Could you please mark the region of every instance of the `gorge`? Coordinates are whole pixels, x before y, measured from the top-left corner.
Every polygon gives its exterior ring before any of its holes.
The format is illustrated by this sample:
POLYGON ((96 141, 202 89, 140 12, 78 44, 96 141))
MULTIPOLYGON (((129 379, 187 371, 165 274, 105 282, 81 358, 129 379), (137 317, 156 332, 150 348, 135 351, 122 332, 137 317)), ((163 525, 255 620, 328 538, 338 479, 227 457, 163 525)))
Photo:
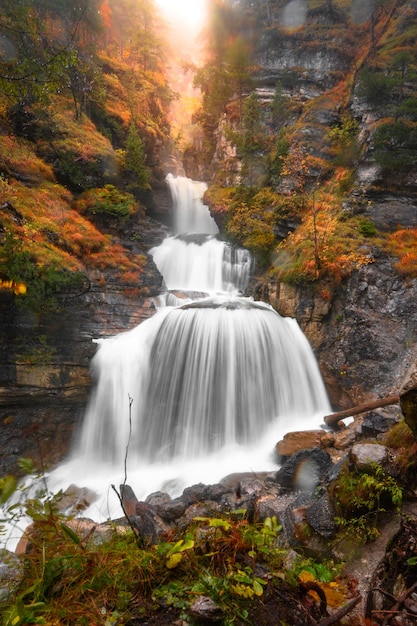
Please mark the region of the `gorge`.
MULTIPOLYGON (((81 488, 82 514, 99 521, 121 516, 120 502, 111 486, 129 484, 137 496, 126 503, 143 543, 164 537, 148 556, 170 580, 132 594, 131 621, 152 618, 156 604, 167 625, 190 617, 189 587, 179 582, 189 555, 216 564, 220 554, 228 555, 215 587, 205 589, 238 624, 245 606, 231 586, 253 595, 250 618, 274 624, 277 578, 296 581, 297 603, 285 612, 288 587, 280 611, 308 626, 331 618, 317 610, 312 618, 305 609, 307 583, 296 567, 302 555, 313 554, 314 584, 325 585, 317 573, 327 558, 346 560, 367 604, 346 623, 363 626, 365 618, 386 625, 388 617, 377 612, 378 605, 405 624, 416 605, 412 596, 416 460, 417 264, 417 125, 416 0, 382 0, 360 3, 348 0, 227 0, 210 2, 202 55, 195 58, 178 31, 170 51, 160 38, 167 33, 151 0, 88 0, 92 12, 73 12, 71 3, 29 3, 19 10, 7 0, 0 9, 0 464, 1 498, 29 468, 49 480, 53 493, 74 483, 81 488), (400 394, 401 404, 369 411, 331 431, 322 428, 325 414, 400 394), (391 582, 382 564, 387 546, 404 519, 409 533, 403 559, 385 557, 397 580, 391 582), (374 538, 364 546, 345 542, 345 531, 358 538, 364 529, 374 538), (291 547, 288 560, 264 564, 279 546, 291 547), (254 540, 273 542, 253 556, 254 540), (240 551, 246 529, 253 543, 240 551), (166 567, 172 555, 180 569, 166 567), (385 590, 373 598, 371 586, 385 590), (240 544, 231 557, 225 548, 240 544), (369 493, 370 483, 382 492, 369 493), (221 543, 208 546, 215 535, 221 543), (190 527, 199 518, 202 528, 190 527)), ((124 595, 118 590, 111 600, 101 597, 91 620, 116 622, 124 595)), ((112 596, 100 572, 74 585, 85 599, 79 623, 99 586, 112 596)), ((82 562, 97 534, 109 530, 98 522, 81 531, 81 543, 65 530, 82 562)), ((42 598, 48 602, 63 591, 51 568, 53 583, 42 598)), ((54 520, 55 550, 63 541, 54 520)), ((122 556, 126 565, 138 545, 122 556)))

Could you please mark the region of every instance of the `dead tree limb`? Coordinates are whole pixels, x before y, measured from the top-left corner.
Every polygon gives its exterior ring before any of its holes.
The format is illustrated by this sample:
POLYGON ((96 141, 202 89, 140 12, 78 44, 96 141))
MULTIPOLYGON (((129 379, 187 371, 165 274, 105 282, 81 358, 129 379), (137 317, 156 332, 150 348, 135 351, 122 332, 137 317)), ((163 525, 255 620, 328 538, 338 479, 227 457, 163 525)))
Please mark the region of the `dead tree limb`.
POLYGON ((324 417, 324 422, 329 426, 337 424, 340 420, 371 410, 391 405, 398 404, 400 399, 398 394, 394 394, 374 401, 361 404, 342 411, 331 414, 324 417))
POLYGON ((351 600, 343 607, 328 617, 322 620, 318 624, 318 626, 331 626, 337 623, 355 607, 361 600, 360 594, 351 600))

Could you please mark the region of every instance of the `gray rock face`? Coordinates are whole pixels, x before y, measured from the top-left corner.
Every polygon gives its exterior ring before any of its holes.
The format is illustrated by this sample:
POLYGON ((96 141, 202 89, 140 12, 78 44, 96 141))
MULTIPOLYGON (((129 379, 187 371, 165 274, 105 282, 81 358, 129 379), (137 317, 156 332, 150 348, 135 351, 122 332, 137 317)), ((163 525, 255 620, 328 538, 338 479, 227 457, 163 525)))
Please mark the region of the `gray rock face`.
POLYGON ((340 302, 343 313, 335 326, 330 326, 329 332, 337 342, 332 351, 328 353, 329 343, 324 341, 322 356, 338 375, 344 388, 354 390, 358 393, 355 403, 357 404, 366 392, 382 397, 398 391, 400 383, 412 363, 416 361, 417 351, 415 340, 415 330, 417 326, 417 310, 415 306, 417 295, 417 280, 402 279, 396 272, 391 260, 381 258, 376 262, 360 268, 347 282, 344 290, 340 295, 340 302))
MULTIPOLYGON (((152 296, 158 295, 162 289, 162 278, 149 255, 136 289, 100 272, 88 276, 89 284, 83 293, 69 295, 63 302, 59 313, 43 311, 34 313, 17 305, 11 293, 0 291, 0 421, 2 425, 0 432, 0 475, 19 473, 16 461, 21 457, 31 457, 36 467, 45 469, 52 464, 58 463, 67 453, 73 439, 74 432, 82 418, 91 384, 90 363, 96 351, 95 339, 113 335, 132 328, 155 312, 152 296)), ((149 248, 161 242, 166 232, 165 228, 147 217, 139 228, 146 243, 132 241, 129 231, 127 243, 135 254, 146 254, 149 248)))
POLYGON ((387 396, 392 393, 398 393, 408 370, 417 360, 416 330, 417 326, 417 280, 403 277, 395 270, 395 260, 380 254, 372 263, 362 266, 348 278, 334 292, 330 301, 324 301, 312 290, 285 285, 270 285, 270 301, 280 313, 297 319, 316 353, 331 401, 334 406, 343 408, 356 405, 363 401, 387 396))

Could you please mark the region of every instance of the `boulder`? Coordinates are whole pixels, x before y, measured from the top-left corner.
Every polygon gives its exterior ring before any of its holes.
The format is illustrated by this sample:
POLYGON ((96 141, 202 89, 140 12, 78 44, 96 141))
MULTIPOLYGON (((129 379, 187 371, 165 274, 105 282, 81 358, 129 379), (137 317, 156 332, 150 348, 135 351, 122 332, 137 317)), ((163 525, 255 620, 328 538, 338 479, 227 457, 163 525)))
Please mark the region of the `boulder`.
POLYGON ((276 479, 279 484, 288 489, 292 490, 312 493, 317 486, 325 479, 332 465, 331 457, 326 451, 316 448, 309 450, 303 450, 298 452, 288 459, 277 472, 276 479))
POLYGON ((386 447, 380 444, 374 443, 363 443, 365 444, 358 443, 353 446, 350 455, 354 463, 359 470, 366 470, 374 463, 381 465, 388 459, 388 452, 386 447))
POLYGON ((313 430, 309 431, 298 431, 287 433, 282 440, 277 443, 275 449, 279 458, 291 456, 297 452, 308 449, 317 448, 326 448, 332 446, 334 442, 334 434, 323 430, 313 430))

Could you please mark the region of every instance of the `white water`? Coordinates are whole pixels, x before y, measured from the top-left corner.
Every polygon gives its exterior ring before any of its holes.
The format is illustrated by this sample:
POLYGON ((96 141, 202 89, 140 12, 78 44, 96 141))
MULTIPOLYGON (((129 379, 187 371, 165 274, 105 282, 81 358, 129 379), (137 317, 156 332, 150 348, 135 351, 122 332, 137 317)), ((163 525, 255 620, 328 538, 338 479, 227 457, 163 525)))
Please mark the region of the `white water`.
POLYGON ((159 270, 164 277, 166 288, 172 290, 197 291, 211 293, 245 291, 250 277, 251 261, 249 253, 242 249, 236 249, 209 235, 186 237, 178 235, 174 237, 169 237, 158 247, 150 251, 159 270))
MULTIPOLYGON (((98 521, 121 516, 119 503, 111 487, 127 480, 140 500, 155 490, 165 490, 173 496, 179 495, 186 486, 199 482, 213 484, 230 472, 271 470, 275 468, 273 453, 275 443, 288 431, 318 428, 330 408, 315 358, 306 339, 295 320, 281 317, 269 306, 238 295, 247 279, 250 262, 247 252, 234 254, 231 262, 230 248, 216 239, 208 239, 223 251, 213 256, 201 254, 200 245, 189 244, 186 237, 161 244, 172 278, 164 278, 169 286, 212 292, 228 292, 194 300, 175 300, 176 306, 162 306, 153 317, 132 330, 112 338, 98 341, 98 350, 91 366, 96 383, 89 402, 79 440, 70 458, 50 474, 48 481, 50 491, 64 490, 72 483, 94 490, 99 497, 84 514, 98 521), (187 261, 173 246, 170 257, 166 251, 174 241, 181 241, 187 261), (211 276, 202 286, 197 284, 200 276, 211 276), (194 280, 186 279, 187 267, 194 280), (239 259, 247 266, 243 271, 239 259), (176 270, 182 277, 176 280, 176 270)), ((175 201, 176 227, 212 228, 208 209, 200 202, 204 184, 170 176, 168 180, 175 201), (198 216, 186 216, 195 210, 198 216)), ((157 259, 161 250, 155 249, 152 254, 157 259)))
POLYGON ((173 228, 174 234, 181 234, 188 233, 216 235, 219 231, 217 225, 211 216, 207 208, 203 203, 203 196, 207 188, 206 183, 194 181, 182 176, 175 177, 170 173, 166 179, 171 193, 173 204, 173 228))
POLYGON ((170 174, 167 178, 173 201, 173 228, 175 236, 169 237, 159 246, 150 251, 168 290, 180 290, 205 292, 209 294, 223 292, 244 292, 248 284, 252 267, 250 255, 246 250, 232 247, 217 238, 218 228, 202 200, 207 187, 206 183, 196 182, 184 177, 175 178, 170 174))

